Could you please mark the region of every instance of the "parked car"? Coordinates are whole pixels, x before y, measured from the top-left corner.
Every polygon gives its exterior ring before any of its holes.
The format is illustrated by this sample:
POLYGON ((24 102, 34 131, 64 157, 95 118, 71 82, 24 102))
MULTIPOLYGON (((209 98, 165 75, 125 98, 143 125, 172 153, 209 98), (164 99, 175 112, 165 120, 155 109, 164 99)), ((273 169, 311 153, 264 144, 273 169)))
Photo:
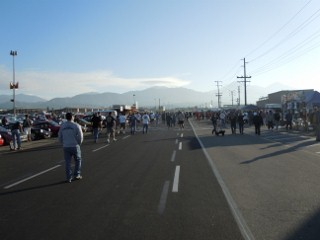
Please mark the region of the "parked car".
POLYGON ((3 140, 4 140, 4 144, 2 145, 9 145, 12 140, 12 138, 11 131, 4 127, 0 126, 0 134, 3 140))
POLYGON ((4 140, 1 135, 0 133, 0 146, 3 146, 4 144, 4 140))
POLYGON ((52 133, 50 129, 48 130, 43 129, 38 127, 32 127, 31 130, 31 138, 33 141, 36 140, 51 138, 52 134, 52 133))
POLYGON ((36 128, 45 129, 43 130, 49 131, 49 128, 52 135, 52 137, 57 137, 60 129, 60 125, 54 121, 50 120, 46 120, 48 121, 38 121, 34 122, 33 127, 36 128))
MULTIPOLYGON (((28 140, 27 135, 23 132, 20 134, 21 142, 24 142, 28 140)), ((11 131, 13 124, 14 126, 14 122, 10 122, 9 124, 4 127, 10 132, 11 135, 11 131)), ((11 138, 12 140, 12 137, 11 138)))
POLYGON ((92 123, 84 119, 77 119, 77 123, 82 127, 82 131, 85 132, 91 132, 92 130, 92 123))
POLYGON ((11 132, 10 130, 4 127, 0 126, 0 133, 1 137, 3 140, 3 145, 1 146, 10 145, 10 149, 14 148, 13 147, 13 144, 11 132))

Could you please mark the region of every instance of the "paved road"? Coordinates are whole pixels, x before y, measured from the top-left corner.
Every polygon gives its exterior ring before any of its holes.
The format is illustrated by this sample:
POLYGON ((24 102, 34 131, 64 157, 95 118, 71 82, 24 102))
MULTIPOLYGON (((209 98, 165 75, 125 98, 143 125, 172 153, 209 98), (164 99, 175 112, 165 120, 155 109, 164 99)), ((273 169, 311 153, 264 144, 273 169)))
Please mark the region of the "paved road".
POLYGON ((144 239, 243 239, 240 231, 218 182, 210 169, 206 158, 191 128, 183 130, 162 128, 152 128, 148 134, 139 133, 133 136, 120 135, 117 142, 106 144, 105 139, 96 145, 89 135, 82 146, 83 158, 83 180, 68 184, 64 182, 64 173, 62 151, 56 140, 47 140, 36 145, 24 144, 24 151, 12 152, 2 149, 0 164, 0 210, 0 239, 144 239))
POLYGON ((254 128, 245 128, 245 135, 228 135, 223 138, 215 137, 215 142, 210 134, 210 124, 204 121, 195 123, 198 135, 206 150, 213 160, 218 170, 221 175, 247 225, 255 239, 320 239, 320 217, 319 213, 320 209, 319 182, 320 165, 319 144, 311 134, 305 135, 298 132, 274 131, 268 131, 264 127, 260 136, 254 135, 254 128))
POLYGON ((103 141, 94 145, 91 136, 87 136, 82 147, 83 157, 83 180, 68 184, 64 183, 64 171, 62 150, 59 144, 53 139, 25 144, 22 152, 12 152, 0 147, 0 239, 193 239, 320 239, 319 226, 320 221, 319 208, 319 145, 309 136, 300 136, 294 133, 263 131, 261 136, 255 136, 252 128, 245 128, 245 135, 232 135, 227 131, 227 135, 223 137, 212 136, 210 123, 206 121, 192 121, 184 130, 169 129, 165 127, 151 128, 148 134, 120 135, 117 142, 108 145, 103 141))

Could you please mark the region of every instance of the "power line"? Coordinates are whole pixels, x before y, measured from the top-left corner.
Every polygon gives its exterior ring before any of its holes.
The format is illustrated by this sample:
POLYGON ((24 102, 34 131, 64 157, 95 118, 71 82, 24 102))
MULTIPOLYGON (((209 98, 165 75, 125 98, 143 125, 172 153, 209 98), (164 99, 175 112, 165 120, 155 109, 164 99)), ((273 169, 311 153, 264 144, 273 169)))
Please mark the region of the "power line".
MULTIPOLYGON (((279 33, 291 22, 305 9, 307 5, 308 5, 313 1, 311 0, 305 4, 292 18, 281 27, 277 31, 261 44, 253 50, 248 54, 246 55, 248 56, 255 52, 262 47, 268 42, 272 39, 279 33)), ((250 61, 252 62, 260 57, 257 57, 250 61)))

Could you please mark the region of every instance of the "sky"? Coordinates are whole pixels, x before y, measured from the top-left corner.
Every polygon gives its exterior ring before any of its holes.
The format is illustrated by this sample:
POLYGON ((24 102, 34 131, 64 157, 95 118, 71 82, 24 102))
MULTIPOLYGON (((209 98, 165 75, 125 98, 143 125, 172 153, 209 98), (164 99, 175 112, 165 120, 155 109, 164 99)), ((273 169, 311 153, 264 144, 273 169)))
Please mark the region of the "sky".
POLYGON ((10 95, 13 91, 8 88, 15 72, 15 82, 19 82, 19 89, 15 92, 41 97, 48 100, 57 97, 71 97, 81 93, 96 92, 101 93, 105 92, 124 93, 130 91, 137 91, 156 86, 183 87, 203 92, 217 91, 218 86, 226 91, 237 91, 239 86, 243 92, 244 86, 243 80, 244 72, 244 58, 246 63, 246 76, 251 76, 246 85, 265 87, 272 85, 279 86, 279 91, 283 90, 283 85, 295 89, 312 89, 320 91, 320 0, 53 0, 1 0, 0 7, 0 94, 10 95), (17 56, 10 56, 10 50, 17 51, 17 56))

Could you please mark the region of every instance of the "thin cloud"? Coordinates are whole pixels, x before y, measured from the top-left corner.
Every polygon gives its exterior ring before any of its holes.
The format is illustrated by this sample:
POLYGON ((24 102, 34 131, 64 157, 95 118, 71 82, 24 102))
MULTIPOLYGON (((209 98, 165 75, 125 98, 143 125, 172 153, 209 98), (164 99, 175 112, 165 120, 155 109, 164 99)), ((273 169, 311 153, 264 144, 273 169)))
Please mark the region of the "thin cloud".
MULTIPOLYGON (((185 80, 174 77, 144 78, 124 78, 116 76, 110 71, 101 71, 81 73, 65 72, 45 72, 30 70, 32 71, 16 72, 16 81, 19 82, 19 88, 16 93, 21 93, 38 96, 47 99, 51 99, 57 97, 71 97, 81 93, 96 92, 113 92, 122 93, 127 91, 144 89, 153 86, 181 87, 190 84, 190 82, 185 80)), ((12 79, 12 73, 8 70, 0 66, 0 79, 8 79, 8 82, 1 81, 0 85, 2 94, 10 94, 9 84, 12 79)))

